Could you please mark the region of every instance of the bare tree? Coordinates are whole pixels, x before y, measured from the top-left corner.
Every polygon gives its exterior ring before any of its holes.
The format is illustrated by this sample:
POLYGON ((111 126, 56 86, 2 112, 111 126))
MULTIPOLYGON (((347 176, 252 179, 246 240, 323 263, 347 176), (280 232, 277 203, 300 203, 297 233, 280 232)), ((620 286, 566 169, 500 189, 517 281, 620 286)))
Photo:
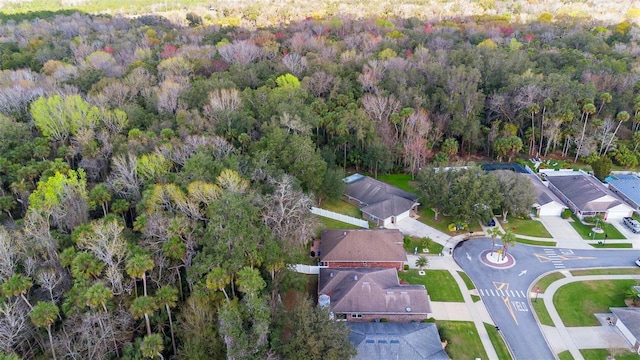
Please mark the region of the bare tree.
POLYGON ((25 303, 17 299, 12 299, 10 298, 0 302, 0 351, 6 353, 13 353, 19 345, 27 340, 27 333, 32 325, 28 320, 29 309, 25 303))
POLYGON ((284 65, 289 71, 291 73, 297 77, 300 78, 308 66, 307 62, 306 57, 300 55, 296 53, 290 53, 283 56, 282 61, 284 65))
POLYGON ((334 78, 332 75, 328 74, 323 71, 320 71, 315 73, 310 77, 303 79, 302 86, 313 93, 315 97, 323 97, 329 94, 332 88, 334 82, 334 78))
POLYGON ((317 224, 312 220, 314 219, 309 210, 313 204, 313 200, 301 191, 294 188, 294 178, 289 175, 284 175, 279 181, 272 181, 274 190, 265 203, 262 217, 265 224, 269 227, 276 238, 282 241, 288 246, 302 246, 312 237, 315 232, 317 224))
POLYGON ((10 277, 15 274, 15 267, 17 264, 18 257, 17 248, 13 234, 9 232, 2 226, 0 226, 0 283, 4 283, 10 277))
POLYGON ((245 40, 241 41, 236 41, 231 44, 224 45, 218 48, 218 52, 220 55, 227 63, 232 64, 246 65, 258 59, 262 54, 262 49, 249 40, 245 40))
POLYGON ((141 196, 140 191, 141 182, 138 178, 137 169, 137 157, 131 153, 113 156, 112 165, 112 170, 108 179, 107 182, 114 192, 119 195, 130 200, 139 201, 141 196))

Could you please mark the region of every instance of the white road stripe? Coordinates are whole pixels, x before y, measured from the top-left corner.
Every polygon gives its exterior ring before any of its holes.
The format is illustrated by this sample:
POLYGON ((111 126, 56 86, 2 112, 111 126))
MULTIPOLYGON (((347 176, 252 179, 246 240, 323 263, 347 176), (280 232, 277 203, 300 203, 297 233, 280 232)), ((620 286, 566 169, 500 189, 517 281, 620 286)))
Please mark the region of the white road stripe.
POLYGON ((490 288, 491 296, 495 296, 493 290, 491 289, 490 288))
POLYGON ((485 295, 482 289, 479 289, 481 296, 485 296, 485 295))

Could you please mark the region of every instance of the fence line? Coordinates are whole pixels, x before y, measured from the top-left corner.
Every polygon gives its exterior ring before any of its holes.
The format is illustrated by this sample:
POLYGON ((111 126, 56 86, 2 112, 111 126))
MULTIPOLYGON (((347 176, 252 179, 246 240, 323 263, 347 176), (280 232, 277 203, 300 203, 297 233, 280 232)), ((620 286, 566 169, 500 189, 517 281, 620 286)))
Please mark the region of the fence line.
POLYGON ((357 226, 368 229, 369 225, 368 221, 356 218, 324 209, 319 208, 315 207, 311 207, 311 213, 321 216, 329 218, 340 221, 357 226))
POLYGON ((300 264, 296 264, 294 265, 290 265, 290 268, 299 273, 314 275, 318 275, 321 268, 326 268, 326 266, 317 266, 300 264))

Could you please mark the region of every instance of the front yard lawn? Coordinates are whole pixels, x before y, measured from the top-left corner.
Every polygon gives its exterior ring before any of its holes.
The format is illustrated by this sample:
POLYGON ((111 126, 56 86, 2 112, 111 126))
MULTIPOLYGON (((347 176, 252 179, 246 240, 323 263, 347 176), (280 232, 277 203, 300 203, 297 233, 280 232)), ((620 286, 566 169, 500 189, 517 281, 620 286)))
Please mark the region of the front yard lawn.
POLYGON ((534 240, 524 239, 517 237, 516 238, 516 242, 531 245, 538 246, 551 247, 555 247, 557 243, 553 241, 542 241, 534 240))
MULTIPOLYGON (((530 218, 524 219, 520 219, 511 217, 507 217, 508 223, 503 223, 501 222, 501 226, 506 230, 508 228, 512 229, 516 235, 521 235, 537 237, 544 238, 553 238, 541 222, 530 218)), ((502 216, 498 216, 496 217, 501 221, 502 216)))
MULTIPOLYGON (((451 217, 445 216, 440 213, 438 215, 439 221, 434 220, 435 213, 428 205, 421 204, 418 209, 418 215, 420 216, 418 220, 429 226, 430 226, 446 234, 455 235, 461 234, 469 232, 469 228, 461 231, 453 232, 449 231, 448 226, 449 224, 453 223, 453 219, 451 217)), ((483 230, 478 222, 472 222, 470 225, 470 230, 474 232, 483 230)))
POLYGON ((638 360, 640 357, 638 354, 631 351, 627 349, 581 349, 580 352, 583 356, 585 360, 594 360, 609 359, 610 355, 614 355, 615 360, 638 360))
POLYGON ((412 269, 407 271, 402 271, 398 273, 400 280, 413 285, 424 285, 432 301, 453 302, 464 302, 463 296, 456 282, 448 270, 425 270, 426 274, 422 276, 418 274, 418 270, 412 269))
POLYGON ((377 179, 384 182, 397 187, 403 190, 419 195, 417 191, 412 186, 411 182, 413 181, 411 174, 388 174, 384 175, 378 175, 377 179))
POLYGON ((467 321, 438 321, 437 326, 442 341, 448 341, 445 350, 451 359, 460 360, 486 359, 487 355, 485 351, 477 331, 473 322, 467 321))
POLYGON ((361 219, 361 213, 358 207, 347 202, 341 199, 335 199, 329 200, 324 201, 320 207, 324 209, 328 210, 345 215, 361 219))
MULTIPOLYGON (((595 240, 605 240, 605 234, 608 235, 607 239, 626 239, 626 237, 617 230, 612 224, 604 222, 600 222, 600 227, 605 231, 602 233, 595 233, 595 240)), ((572 215, 573 222, 570 222, 571 224, 582 237, 583 239, 590 240, 594 239, 592 228, 596 225, 588 225, 583 223, 574 215, 572 215)))
POLYGON ((499 359, 513 359, 502 337, 493 325, 484 323, 485 328, 487 332, 497 354, 499 359))
POLYGON ((598 326, 600 324, 593 314, 596 313, 608 313, 610 307, 625 307, 624 295, 627 290, 638 283, 636 280, 601 280, 597 281, 589 281, 569 283, 559 288, 554 295, 554 304, 565 326, 569 327, 580 326, 598 326))

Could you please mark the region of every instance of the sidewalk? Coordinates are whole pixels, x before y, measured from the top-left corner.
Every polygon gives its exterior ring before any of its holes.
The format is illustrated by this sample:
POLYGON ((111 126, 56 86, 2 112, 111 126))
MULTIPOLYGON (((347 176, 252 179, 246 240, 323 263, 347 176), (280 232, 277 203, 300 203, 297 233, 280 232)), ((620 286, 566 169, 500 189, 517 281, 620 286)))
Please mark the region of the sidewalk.
POLYGON ((556 354, 568 350, 575 360, 583 360, 584 358, 579 350, 584 349, 611 348, 631 348, 631 344, 627 342, 623 335, 617 327, 604 324, 602 326, 588 327, 565 327, 553 303, 553 297, 556 291, 562 286, 572 282, 578 282, 594 280, 601 280, 640 279, 640 275, 592 275, 590 276, 571 276, 554 282, 538 297, 542 299, 546 308, 554 324, 554 327, 540 325, 541 331, 556 354))
MULTIPOLYGON (((428 270, 448 270, 455 280, 457 285, 460 289, 463 296, 464 302, 431 302, 433 318, 437 320, 454 321, 468 321, 473 322, 479 335, 480 339, 489 359, 498 359, 498 356, 486 330, 484 323, 495 325, 482 301, 474 302, 471 296, 471 291, 467 290, 466 284, 458 272, 462 270, 451 256, 427 255, 429 262, 428 270)), ((410 268, 415 268, 415 260, 420 256, 411 254, 407 256, 410 268)))

